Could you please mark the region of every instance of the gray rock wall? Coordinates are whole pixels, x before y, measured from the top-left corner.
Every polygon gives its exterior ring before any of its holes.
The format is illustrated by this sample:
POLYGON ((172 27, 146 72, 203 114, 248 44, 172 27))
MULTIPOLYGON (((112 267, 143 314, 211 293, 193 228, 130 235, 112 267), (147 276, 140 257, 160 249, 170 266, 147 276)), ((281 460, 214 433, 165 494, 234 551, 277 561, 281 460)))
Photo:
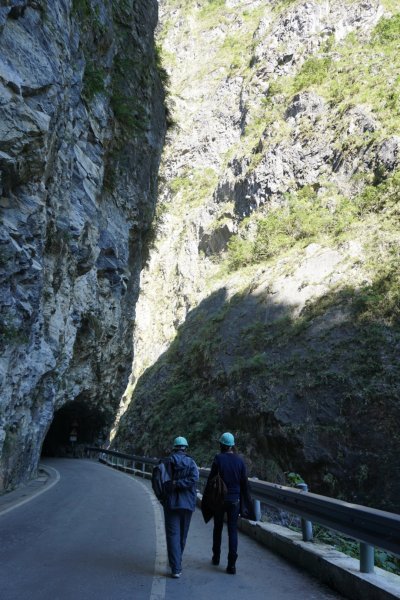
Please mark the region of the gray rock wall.
POLYGON ((391 182, 400 164, 398 105, 389 111, 383 107, 394 94, 390 63, 398 65, 397 51, 377 42, 373 32, 390 7, 396 14, 388 29, 399 27, 398 9, 391 2, 296 1, 282 3, 251 0, 180 2, 161 0, 159 38, 172 84, 168 102, 176 125, 167 137, 161 166, 162 182, 154 241, 141 281, 134 335, 134 360, 130 383, 121 403, 115 445, 136 452, 164 453, 176 433, 187 433, 194 456, 202 464, 210 464, 221 429, 234 431, 255 475, 285 484, 285 473, 296 471, 305 477, 313 490, 393 509, 399 489, 393 476, 400 439, 389 426, 399 417, 399 377, 396 355, 399 339, 396 309, 389 299, 396 296, 398 263, 390 258, 399 241, 398 222, 391 211, 398 200, 398 179, 377 191, 384 196, 393 184, 393 205, 373 209, 360 216, 360 194, 367 188, 372 197, 380 183, 391 182), (317 227, 320 209, 334 230, 336 218, 342 219, 337 236, 317 227), (295 219, 288 224, 287 217, 294 206, 295 219), (376 428, 377 410, 385 414, 376 428))
POLYGON ((121 394, 125 387, 132 353, 132 327, 142 259, 143 239, 151 221, 155 204, 158 164, 165 129, 162 87, 154 55, 153 33, 157 19, 157 1, 119 2, 104 0, 57 0, 53 2, 37 1, 0 2, 0 385, 0 490, 7 489, 30 477, 37 467, 43 440, 56 410, 68 402, 80 400, 104 414, 104 422, 110 425, 121 394))

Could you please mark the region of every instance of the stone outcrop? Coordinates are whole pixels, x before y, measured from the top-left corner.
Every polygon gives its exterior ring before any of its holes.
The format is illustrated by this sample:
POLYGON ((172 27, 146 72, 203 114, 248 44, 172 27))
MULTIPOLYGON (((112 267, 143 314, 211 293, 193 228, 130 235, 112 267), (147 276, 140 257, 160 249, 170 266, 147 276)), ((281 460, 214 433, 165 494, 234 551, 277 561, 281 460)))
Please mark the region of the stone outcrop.
POLYGON ((157 173, 165 126, 162 89, 152 35, 157 21, 157 3, 152 0, 140 0, 136 3, 82 0, 38 1, 0 1, 0 263, 1 334, 0 383, 0 490, 7 489, 30 477, 36 469, 43 441, 56 410, 67 403, 79 401, 98 411, 103 426, 96 434, 101 437, 107 434, 126 383, 132 352, 132 332, 139 275, 143 259, 143 239, 151 223, 156 197, 157 173))
MULTIPOLYGON (((399 336, 391 314, 386 317, 368 313, 365 297, 377 299, 381 279, 370 266, 376 259, 371 251, 382 227, 368 213, 363 226, 357 212, 367 200, 362 191, 386 181, 399 169, 398 138, 389 120, 393 117, 366 95, 359 100, 350 77, 341 88, 342 74, 360 69, 382 17, 391 17, 380 2, 314 2, 266 3, 261 0, 192 3, 161 0, 159 38, 170 79, 169 105, 175 125, 169 132, 162 162, 159 207, 148 261, 142 273, 134 335, 134 360, 130 383, 121 402, 114 443, 120 448, 148 453, 164 452, 174 434, 187 432, 195 458, 207 464, 212 458, 218 431, 232 428, 249 460, 253 475, 284 483, 285 472, 294 471, 305 477, 313 490, 392 508, 398 489, 390 475, 400 441, 396 435, 389 451, 385 441, 398 414, 398 385, 395 351, 399 336), (268 217, 297 206, 299 221, 310 202, 315 204, 315 212, 329 210, 333 220, 342 205, 341 237, 310 235, 291 226, 292 244, 284 245, 286 231, 282 229, 281 253, 268 247, 268 217), (375 428, 379 409, 391 416, 375 428), (382 347, 371 332, 377 327, 382 347)), ((376 49, 365 73, 386 69, 387 61, 376 49)), ((398 233, 393 225, 387 244, 398 244, 398 233)), ((381 248, 383 262, 391 263, 389 245, 381 248)), ((385 71, 390 91, 390 73, 385 71)))

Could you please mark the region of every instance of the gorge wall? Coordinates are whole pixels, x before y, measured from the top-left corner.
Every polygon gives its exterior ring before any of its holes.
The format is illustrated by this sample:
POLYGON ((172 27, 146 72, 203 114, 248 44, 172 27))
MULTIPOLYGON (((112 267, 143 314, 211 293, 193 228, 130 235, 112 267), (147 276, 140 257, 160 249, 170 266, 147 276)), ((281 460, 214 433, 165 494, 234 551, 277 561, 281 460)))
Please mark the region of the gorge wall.
POLYGON ((139 276, 143 260, 143 241, 152 220, 156 198, 157 173, 165 129, 163 90, 153 36, 158 11, 156 0, 54 0, 0 0, 0 264, 1 298, 0 345, 0 492, 32 477, 38 465, 42 444, 57 409, 72 402, 96 414, 96 437, 107 435, 127 380, 132 354, 132 335, 139 276))
POLYGON ((400 118, 399 5, 389 0, 316 0, 279 2, 259 0, 160 0, 158 42, 169 78, 167 102, 169 127, 161 166, 159 198, 147 264, 142 273, 134 331, 134 358, 131 379, 121 401, 114 431, 114 447, 155 456, 166 451, 174 435, 187 435, 192 453, 200 464, 208 465, 217 449, 215 441, 222 430, 233 430, 255 476, 285 484, 288 472, 300 473, 314 491, 393 510, 399 510, 399 366, 399 282, 400 118))
POLYGON ((399 510, 400 393, 399 350, 400 51, 400 9, 397 0, 158 0, 0 0, 0 337, 0 491, 9 489, 34 475, 45 435, 64 407, 78 407, 94 421, 91 440, 110 438, 117 449, 155 455, 166 451, 174 435, 186 435, 198 464, 210 464, 221 430, 232 430, 254 476, 286 484, 290 471, 301 475, 314 491, 391 510, 399 510))

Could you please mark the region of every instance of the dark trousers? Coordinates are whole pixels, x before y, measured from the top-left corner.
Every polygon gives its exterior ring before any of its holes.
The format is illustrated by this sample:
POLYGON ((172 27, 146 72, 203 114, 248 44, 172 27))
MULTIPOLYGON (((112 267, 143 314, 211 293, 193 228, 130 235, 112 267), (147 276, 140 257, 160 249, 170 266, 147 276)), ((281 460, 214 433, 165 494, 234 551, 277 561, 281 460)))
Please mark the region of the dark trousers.
POLYGON ((188 532, 192 515, 192 511, 185 509, 171 509, 164 507, 164 515, 166 536, 169 564, 173 573, 177 573, 181 572, 182 566, 182 556, 185 546, 188 532))
POLYGON ((221 548, 221 541, 224 519, 224 515, 227 514, 227 521, 229 545, 228 559, 228 563, 234 564, 237 557, 238 538, 237 529, 237 524, 240 508, 240 502, 239 500, 235 502, 229 501, 225 501, 222 509, 214 514, 213 543, 212 551, 214 556, 219 557, 221 548))

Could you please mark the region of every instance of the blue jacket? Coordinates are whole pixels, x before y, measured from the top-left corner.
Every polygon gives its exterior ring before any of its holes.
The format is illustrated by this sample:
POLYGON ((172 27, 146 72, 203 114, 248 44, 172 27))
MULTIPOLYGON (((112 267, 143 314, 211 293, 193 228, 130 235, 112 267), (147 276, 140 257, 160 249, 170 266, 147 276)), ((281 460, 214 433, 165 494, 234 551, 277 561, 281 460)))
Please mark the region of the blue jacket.
POLYGON ((227 453, 221 453, 215 456, 209 476, 210 479, 216 475, 218 470, 227 487, 227 493, 225 499, 231 501, 237 501, 244 495, 248 495, 248 483, 246 466, 242 458, 235 453, 225 452, 227 453))
POLYGON ((172 469, 172 481, 171 490, 164 505, 168 509, 186 509, 194 512, 196 505, 196 499, 197 495, 196 488, 196 483, 199 478, 199 473, 195 461, 182 450, 172 452, 170 458, 172 469))

